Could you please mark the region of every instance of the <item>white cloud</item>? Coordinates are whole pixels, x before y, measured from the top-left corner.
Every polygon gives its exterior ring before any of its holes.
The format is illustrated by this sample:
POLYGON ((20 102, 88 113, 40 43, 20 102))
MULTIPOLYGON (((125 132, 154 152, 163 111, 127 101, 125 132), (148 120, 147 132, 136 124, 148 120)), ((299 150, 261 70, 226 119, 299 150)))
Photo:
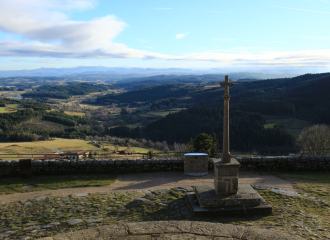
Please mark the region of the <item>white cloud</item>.
POLYGON ((230 52, 234 50, 207 50, 205 51, 212 52, 224 52, 222 51, 226 52, 230 52))
POLYGON ((277 6, 272 6, 270 7, 280 8, 293 10, 302 11, 312 12, 319 13, 330 14, 330 12, 325 12, 312 10, 300 9, 296 8, 292 8, 277 6))
POLYGON ((294 51, 290 52, 278 51, 265 51, 257 54, 253 53, 244 52, 236 53, 217 53, 213 52, 199 53, 193 53, 184 55, 176 58, 176 60, 195 60, 202 61, 219 62, 234 66, 238 64, 240 65, 253 66, 257 65, 262 66, 270 65, 277 66, 287 66, 308 65, 312 64, 317 65, 328 65, 330 61, 330 49, 328 50, 318 50, 294 51))
MULTIPOLYGON (((125 22, 118 20, 116 16, 110 15, 88 21, 71 21, 65 11, 69 10, 81 10, 93 7, 97 3, 92 0, 9 0, 0 0, 0 31, 6 34, 0 41, 0 57, 34 57, 42 59, 54 58, 69 59, 132 59, 177 61, 194 63, 202 61, 211 63, 214 62, 234 66, 238 64, 253 65, 290 65, 319 64, 327 65, 330 61, 330 50, 285 52, 265 51, 258 51, 258 53, 252 53, 244 50, 257 48, 238 47, 231 49, 236 51, 215 51, 203 50, 203 52, 185 54, 180 56, 168 55, 155 52, 145 51, 130 48, 124 44, 114 42, 114 39, 128 26, 125 22)), ((188 33, 175 35, 177 39, 185 37, 188 33)))
POLYGON ((234 47, 236 48, 232 48, 230 49, 239 50, 244 50, 253 49, 257 49, 261 47, 234 47))
POLYGON ((72 58, 133 58, 148 59, 162 56, 162 54, 147 52, 128 48, 125 44, 115 43, 112 40, 128 25, 117 19, 115 15, 110 15, 88 21, 73 21, 69 20, 67 15, 59 10, 55 3, 61 3, 61 9, 82 9, 88 7, 92 7, 95 1, 91 0, 51 0, 47 1, 41 0, 32 0, 28 1, 18 0, 0 0, 0 31, 21 36, 23 40, 4 40, 0 41, 0 56, 25 57, 49 57, 72 58))
POLYGON ((185 36, 189 34, 190 33, 186 33, 182 34, 176 34, 175 38, 178 39, 184 38, 185 36))

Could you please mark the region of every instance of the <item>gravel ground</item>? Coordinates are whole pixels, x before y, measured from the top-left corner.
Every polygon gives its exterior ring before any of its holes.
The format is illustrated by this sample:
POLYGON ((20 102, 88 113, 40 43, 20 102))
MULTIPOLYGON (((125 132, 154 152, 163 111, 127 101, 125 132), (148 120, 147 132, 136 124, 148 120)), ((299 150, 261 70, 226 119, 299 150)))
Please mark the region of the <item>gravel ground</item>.
POLYGON ((213 184, 213 173, 201 178, 190 177, 180 173, 163 173, 120 175, 117 183, 101 188, 83 188, 64 189, 54 192, 55 196, 46 196, 45 191, 25 194, 13 194, 12 200, 18 197, 22 198, 14 201, 3 201, 4 197, 11 195, 1 195, 0 201, 0 239, 33 239, 50 236, 62 233, 80 230, 98 226, 117 224, 121 222, 131 222, 169 220, 190 220, 228 223, 267 229, 287 233, 309 239, 330 239, 330 209, 328 204, 311 197, 307 198, 302 195, 292 193, 293 187, 291 183, 273 176, 241 171, 240 176, 240 183, 265 186, 263 187, 254 186, 262 197, 273 207, 273 214, 262 218, 251 216, 244 218, 222 218, 204 219, 192 217, 186 205, 184 196, 187 191, 193 191, 193 185, 213 184), (92 189, 95 193, 87 193, 92 189), (40 195, 34 198, 35 193, 40 195), (156 188, 165 188, 160 190, 156 188))

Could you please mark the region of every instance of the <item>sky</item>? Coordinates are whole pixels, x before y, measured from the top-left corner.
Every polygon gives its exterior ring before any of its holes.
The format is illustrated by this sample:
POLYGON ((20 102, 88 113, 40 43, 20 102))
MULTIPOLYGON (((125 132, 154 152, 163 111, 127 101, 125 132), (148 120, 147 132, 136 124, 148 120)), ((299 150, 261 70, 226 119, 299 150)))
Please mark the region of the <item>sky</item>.
POLYGON ((178 0, 47 0, 0 0, 0 70, 12 70, 85 66, 160 68, 188 68, 193 69, 226 68, 244 68, 249 69, 283 67, 319 67, 330 70, 330 0, 178 0))

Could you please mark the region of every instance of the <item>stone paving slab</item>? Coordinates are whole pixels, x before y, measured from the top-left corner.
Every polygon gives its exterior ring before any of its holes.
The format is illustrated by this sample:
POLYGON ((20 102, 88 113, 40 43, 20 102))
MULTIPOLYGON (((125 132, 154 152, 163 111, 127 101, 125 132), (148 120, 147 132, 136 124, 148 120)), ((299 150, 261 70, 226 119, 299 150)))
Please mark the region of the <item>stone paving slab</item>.
POLYGON ((125 223, 116 225, 104 226, 70 233, 60 234, 52 237, 42 238, 40 240, 89 240, 114 239, 127 240, 131 239, 146 240, 186 240, 184 239, 207 240, 211 239, 214 240, 268 240, 270 239, 275 240, 279 239, 284 240, 301 240, 302 238, 269 230, 238 226, 230 224, 215 223, 192 221, 153 221, 151 222, 125 223))
POLYGON ((186 201, 194 217, 217 217, 244 216, 251 215, 266 216, 271 214, 272 212, 272 207, 268 204, 266 202, 262 202, 260 205, 254 206, 234 206, 212 207, 201 207, 195 193, 186 193, 186 201))

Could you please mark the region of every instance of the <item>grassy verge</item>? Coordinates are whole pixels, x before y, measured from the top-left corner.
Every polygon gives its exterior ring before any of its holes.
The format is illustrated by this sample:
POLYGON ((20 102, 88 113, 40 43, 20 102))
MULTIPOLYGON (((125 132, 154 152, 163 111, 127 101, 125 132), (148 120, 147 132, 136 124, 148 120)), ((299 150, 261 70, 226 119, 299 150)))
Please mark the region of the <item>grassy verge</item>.
POLYGON ((114 174, 98 174, 90 175, 76 174, 78 175, 48 176, 33 176, 27 179, 17 178, 4 179, 0 179, 0 194, 8 194, 28 192, 35 191, 47 190, 52 189, 58 189, 74 187, 81 187, 102 186, 109 185, 117 181, 118 176, 114 174), (22 189, 22 186, 33 185, 37 186, 36 188, 28 189, 22 189))
POLYGON ((298 189, 300 194, 308 196, 312 196, 317 198, 321 200, 324 200, 330 203, 330 176, 329 172, 308 172, 302 171, 300 172, 278 171, 269 172, 281 178, 287 179, 293 182, 296 189, 298 189))

